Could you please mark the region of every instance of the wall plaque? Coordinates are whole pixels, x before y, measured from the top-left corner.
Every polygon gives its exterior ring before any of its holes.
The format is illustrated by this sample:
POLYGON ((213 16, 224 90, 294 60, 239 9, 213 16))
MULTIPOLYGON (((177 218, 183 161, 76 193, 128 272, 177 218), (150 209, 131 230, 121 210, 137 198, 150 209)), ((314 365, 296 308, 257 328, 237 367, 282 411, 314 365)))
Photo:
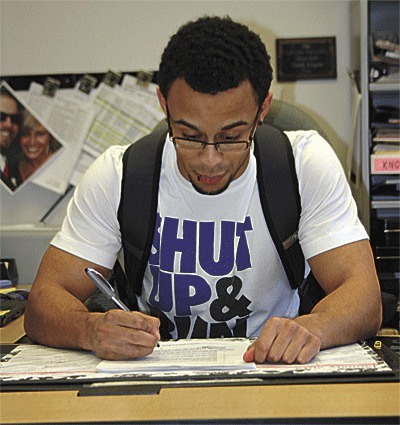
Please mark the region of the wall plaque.
POLYGON ((276 39, 277 63, 277 80, 282 82, 289 81, 317 79, 332 79, 336 78, 336 37, 318 37, 314 38, 276 39))

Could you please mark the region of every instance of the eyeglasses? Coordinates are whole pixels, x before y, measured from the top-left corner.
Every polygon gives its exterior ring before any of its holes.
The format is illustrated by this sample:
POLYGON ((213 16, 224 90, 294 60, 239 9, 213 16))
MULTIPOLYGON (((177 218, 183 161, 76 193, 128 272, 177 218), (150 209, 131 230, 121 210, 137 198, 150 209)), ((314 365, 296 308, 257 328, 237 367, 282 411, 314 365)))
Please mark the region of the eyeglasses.
POLYGON ((0 122, 3 123, 8 119, 6 118, 10 118, 11 122, 14 124, 20 124, 21 118, 20 119, 20 114, 9 114, 5 112, 0 112, 0 122))
POLYGON ((175 146, 179 149, 192 152, 197 152, 203 150, 208 145, 214 146, 217 151, 223 153, 239 153, 244 151, 248 149, 251 145, 253 141, 254 135, 258 121, 259 109, 253 122, 248 140, 222 141, 209 142, 193 137, 195 138, 172 136, 172 130, 170 122, 170 116, 169 111, 167 106, 167 117, 168 125, 169 129, 170 139, 175 146))

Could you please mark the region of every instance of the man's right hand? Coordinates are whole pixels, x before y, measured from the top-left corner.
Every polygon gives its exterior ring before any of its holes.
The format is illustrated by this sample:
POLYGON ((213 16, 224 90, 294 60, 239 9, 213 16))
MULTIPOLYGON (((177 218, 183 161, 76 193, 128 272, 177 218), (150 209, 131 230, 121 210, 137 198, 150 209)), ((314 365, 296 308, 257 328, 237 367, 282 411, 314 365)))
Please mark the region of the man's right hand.
POLYGON ((160 323, 158 318, 146 315, 139 312, 127 312, 115 309, 104 313, 90 313, 88 320, 88 333, 90 348, 100 358, 110 360, 124 360, 150 355, 160 339, 159 327, 160 323))
POLYGON ((42 261, 35 281, 31 289, 25 314, 25 329, 29 338, 34 342, 54 347, 83 349, 92 351, 100 358, 114 360, 130 359, 150 354, 153 350, 160 338, 159 328, 160 324, 159 319, 137 312, 127 312, 117 309, 102 313, 90 313, 84 304, 96 288, 84 271, 86 267, 94 268, 106 277, 110 270, 50 245, 42 261))

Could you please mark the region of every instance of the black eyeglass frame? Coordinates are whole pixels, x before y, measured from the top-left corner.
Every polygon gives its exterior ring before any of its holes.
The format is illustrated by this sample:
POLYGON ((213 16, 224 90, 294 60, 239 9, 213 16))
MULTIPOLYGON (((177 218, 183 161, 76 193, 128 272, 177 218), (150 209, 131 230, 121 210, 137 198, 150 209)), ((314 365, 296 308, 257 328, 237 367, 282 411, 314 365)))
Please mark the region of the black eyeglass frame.
MULTIPOLYGON (((202 146, 201 150, 205 150, 205 146, 210 145, 214 146, 217 151, 222 152, 217 148, 221 145, 228 144, 226 145, 242 144, 246 145, 244 149, 239 151, 234 152, 243 152, 247 150, 251 145, 254 140, 254 136, 256 131, 259 120, 258 119, 261 108, 258 108, 255 118, 253 122, 248 140, 239 140, 228 142, 209 142, 198 140, 177 136, 173 136, 169 109, 167 103, 166 105, 167 117, 167 121, 169 133, 169 138, 172 143, 176 146, 176 140, 182 140, 187 142, 201 144, 202 146)), ((221 153, 227 152, 226 150, 221 153)))
POLYGON ((0 122, 3 123, 8 119, 6 118, 10 118, 11 122, 18 125, 21 123, 21 117, 19 113, 14 114, 10 114, 2 111, 0 111, 0 122))

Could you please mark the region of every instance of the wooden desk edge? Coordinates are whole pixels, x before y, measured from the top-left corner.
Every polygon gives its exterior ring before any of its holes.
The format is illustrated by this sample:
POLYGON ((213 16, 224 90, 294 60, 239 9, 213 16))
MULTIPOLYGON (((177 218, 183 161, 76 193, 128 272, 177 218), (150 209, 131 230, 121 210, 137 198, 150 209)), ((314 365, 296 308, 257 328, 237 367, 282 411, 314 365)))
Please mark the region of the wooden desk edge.
POLYGON ((158 423, 162 421, 209 421, 277 419, 334 418, 344 418, 353 423, 355 418, 400 418, 399 393, 399 382, 389 383, 311 384, 265 386, 164 388, 156 395, 126 395, 78 397, 78 390, 4 393, 0 395, 1 410, 0 419, 2 424, 43 423, 70 422, 78 423, 93 422, 97 423, 106 422, 110 423, 137 421, 146 421, 158 423))

